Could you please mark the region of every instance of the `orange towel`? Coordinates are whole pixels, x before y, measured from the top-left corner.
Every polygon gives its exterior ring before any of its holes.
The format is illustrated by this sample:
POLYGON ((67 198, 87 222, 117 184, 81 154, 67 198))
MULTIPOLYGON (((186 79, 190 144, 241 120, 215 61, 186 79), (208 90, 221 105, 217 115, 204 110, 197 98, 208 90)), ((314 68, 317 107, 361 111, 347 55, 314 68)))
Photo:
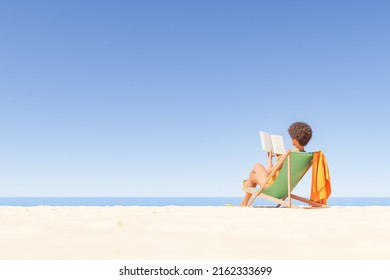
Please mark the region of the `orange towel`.
POLYGON ((310 199, 315 202, 321 203, 326 205, 328 199, 331 193, 331 189, 330 176, 328 167, 327 162, 323 153, 321 151, 315 152, 313 157, 312 176, 311 195, 310 199))

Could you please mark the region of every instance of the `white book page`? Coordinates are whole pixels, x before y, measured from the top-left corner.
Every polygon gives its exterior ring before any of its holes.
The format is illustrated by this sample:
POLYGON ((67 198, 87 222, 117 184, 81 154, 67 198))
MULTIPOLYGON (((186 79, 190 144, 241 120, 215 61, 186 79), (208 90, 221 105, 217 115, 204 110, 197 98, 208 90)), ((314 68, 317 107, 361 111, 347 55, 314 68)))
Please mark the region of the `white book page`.
POLYGON ((262 149, 265 151, 272 151, 272 146, 273 148, 271 137, 269 134, 263 131, 260 131, 260 136, 262 145, 262 149))
POLYGON ((283 139, 283 137, 279 135, 271 135, 272 143, 272 150, 274 154, 283 154, 285 153, 285 149, 283 139))

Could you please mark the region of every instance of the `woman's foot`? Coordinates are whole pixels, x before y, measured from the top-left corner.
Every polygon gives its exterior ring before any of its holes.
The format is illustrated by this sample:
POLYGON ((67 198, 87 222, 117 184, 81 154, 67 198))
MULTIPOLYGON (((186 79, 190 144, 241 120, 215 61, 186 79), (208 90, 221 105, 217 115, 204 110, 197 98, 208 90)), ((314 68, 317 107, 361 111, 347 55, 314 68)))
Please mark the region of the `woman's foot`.
MULTIPOLYGON (((247 205, 251 196, 252 196, 251 194, 246 192, 245 195, 244 199, 243 200, 239 205, 241 207, 247 207, 247 205)), ((243 180, 242 183, 243 189, 245 192, 245 187, 254 187, 256 186, 252 186, 251 182, 248 180, 243 180)))
POLYGON ((247 202, 243 202, 245 201, 241 202, 242 203, 237 206, 241 207, 247 207, 247 202))

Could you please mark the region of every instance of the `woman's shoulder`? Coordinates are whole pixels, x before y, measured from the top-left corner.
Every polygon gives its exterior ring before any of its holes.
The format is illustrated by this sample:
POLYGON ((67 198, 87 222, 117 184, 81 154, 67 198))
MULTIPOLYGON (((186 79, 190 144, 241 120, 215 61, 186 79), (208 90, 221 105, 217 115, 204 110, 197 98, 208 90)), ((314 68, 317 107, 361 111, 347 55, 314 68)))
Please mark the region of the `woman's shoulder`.
POLYGON ((294 148, 290 150, 292 151, 290 152, 307 152, 304 150, 299 150, 298 148, 294 148))

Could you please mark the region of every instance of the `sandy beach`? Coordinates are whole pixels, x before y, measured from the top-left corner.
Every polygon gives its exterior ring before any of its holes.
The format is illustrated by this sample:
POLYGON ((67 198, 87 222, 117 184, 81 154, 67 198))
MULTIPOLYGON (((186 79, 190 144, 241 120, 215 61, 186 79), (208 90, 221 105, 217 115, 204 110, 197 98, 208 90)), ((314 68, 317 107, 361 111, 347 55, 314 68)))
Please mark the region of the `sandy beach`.
POLYGON ((326 209, 292 209, 223 207, 185 207, 177 206, 155 207, 51 207, 47 206, 29 207, 5 207, 0 207, 0 259, 93 259, 184 259, 188 260, 217 259, 348 259, 390 259, 390 207, 369 206, 365 207, 334 207, 326 209))

